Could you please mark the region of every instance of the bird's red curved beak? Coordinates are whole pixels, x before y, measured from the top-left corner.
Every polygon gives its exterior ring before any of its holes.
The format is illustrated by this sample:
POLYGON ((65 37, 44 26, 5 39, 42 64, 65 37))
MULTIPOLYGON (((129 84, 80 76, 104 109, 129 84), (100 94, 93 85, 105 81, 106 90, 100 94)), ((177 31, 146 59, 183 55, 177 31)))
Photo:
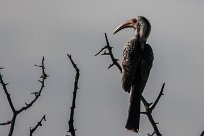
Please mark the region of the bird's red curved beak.
POLYGON ((113 34, 115 34, 119 31, 125 28, 132 28, 137 29, 135 28, 137 21, 137 19, 135 18, 128 20, 123 23, 116 28, 113 34))

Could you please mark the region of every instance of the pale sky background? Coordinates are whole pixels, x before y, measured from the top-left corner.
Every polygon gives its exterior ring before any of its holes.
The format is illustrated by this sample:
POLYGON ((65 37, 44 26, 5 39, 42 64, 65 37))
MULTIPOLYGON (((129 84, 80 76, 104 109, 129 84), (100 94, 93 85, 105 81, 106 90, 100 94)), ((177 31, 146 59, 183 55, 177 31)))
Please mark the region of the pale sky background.
MULTIPOLYGON (((144 95, 150 102, 154 101, 160 90, 162 83, 166 81, 165 93, 153 113, 154 120, 159 123, 158 128, 164 136, 198 136, 204 128, 204 89, 204 63, 202 60, 204 57, 204 0, 153 0, 149 1, 145 0, 75 0, 0 0, 0 66, 6 68, 0 72, 4 75, 4 81, 9 83, 8 88, 15 106, 20 108, 25 102, 29 102, 33 97, 30 93, 39 89, 39 85, 38 81, 40 74, 40 69, 34 67, 34 64, 40 64, 43 55, 45 59, 46 73, 51 76, 46 80, 46 86, 37 102, 28 110, 18 116, 13 136, 24 136, 28 135, 30 126, 34 126, 41 117, 46 113, 47 121, 35 133, 36 136, 65 136, 68 128, 68 122, 70 110, 75 72, 66 55, 70 53, 80 69, 81 73, 76 105, 75 124, 77 136, 144 136, 148 133, 152 133, 152 128, 146 116, 142 115, 139 134, 131 133, 124 128, 127 116, 129 95, 122 90, 120 82, 120 76, 118 68, 106 69, 111 62, 109 57, 100 56, 94 57, 94 54, 98 52, 105 44, 104 32, 107 32, 115 56, 121 60, 123 46, 133 35, 133 30, 126 30, 122 31, 116 35, 111 34, 114 29, 125 20, 141 15, 149 19, 152 25, 152 31, 148 40, 153 49, 155 58, 153 67, 145 90, 144 95)), ((0 122, 4 122, 10 119, 13 115, 1 86, 0 91, 0 122)), ((0 126, 0 136, 6 136, 8 133, 8 126, 0 126)))

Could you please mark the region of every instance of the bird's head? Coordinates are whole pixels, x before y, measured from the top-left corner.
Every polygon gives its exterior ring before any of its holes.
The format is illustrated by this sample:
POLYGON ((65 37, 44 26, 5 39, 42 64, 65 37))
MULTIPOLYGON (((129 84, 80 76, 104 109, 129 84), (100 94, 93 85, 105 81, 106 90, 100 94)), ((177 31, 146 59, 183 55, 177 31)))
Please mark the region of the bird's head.
POLYGON ((125 28, 133 28, 135 31, 135 37, 141 42, 146 42, 147 39, 149 35, 151 30, 151 26, 149 22, 146 18, 142 16, 138 16, 137 18, 134 18, 126 21, 117 27, 115 31, 114 30, 114 34, 121 30, 125 28))

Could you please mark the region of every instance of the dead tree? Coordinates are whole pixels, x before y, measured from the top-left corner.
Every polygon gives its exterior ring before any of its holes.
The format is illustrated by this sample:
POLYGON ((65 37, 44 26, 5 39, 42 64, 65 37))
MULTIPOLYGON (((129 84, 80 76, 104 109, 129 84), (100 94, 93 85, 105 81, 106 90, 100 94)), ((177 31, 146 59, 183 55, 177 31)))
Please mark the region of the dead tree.
POLYGON ((41 68, 42 72, 42 74, 39 81, 41 85, 39 90, 35 92, 34 92, 30 94, 34 94, 34 98, 31 102, 27 103, 26 102, 24 107, 23 105, 20 109, 16 109, 13 104, 13 102, 10 95, 8 90, 7 87, 8 83, 5 83, 3 79, 3 77, 0 73, 0 82, 3 88, 5 94, 7 98, 8 102, 13 114, 12 119, 9 120, 5 122, 1 123, 0 124, 0 125, 4 126, 2 125, 10 125, 10 128, 8 136, 12 136, 14 129, 17 116, 24 111, 28 109, 37 101, 41 94, 44 87, 45 87, 44 83, 45 85, 45 79, 48 77, 46 73, 45 74, 44 58, 43 56, 42 60, 41 65, 34 65, 37 67, 41 68))
POLYGON ((76 72, 75 80, 74 85, 73 97, 72 101, 72 105, 70 109, 71 109, 70 116, 70 118, 68 122, 69 127, 68 132, 71 133, 71 136, 75 136, 75 132, 76 130, 74 126, 74 113, 76 98, 78 88, 79 90, 78 85, 79 76, 80 76, 79 70, 77 66, 74 62, 71 56, 72 55, 67 54, 68 58, 70 59, 71 63, 73 66, 76 72))
MULTIPOLYGON (((159 130, 157 126, 158 123, 155 122, 152 116, 152 113, 154 109, 158 103, 160 99, 163 94, 163 90, 164 90, 165 83, 163 83, 162 87, 158 96, 156 100, 154 101, 156 102, 151 103, 147 102, 145 98, 144 99, 143 95, 141 99, 144 105, 145 109, 145 111, 143 112, 141 112, 141 114, 145 114, 148 118, 154 130, 155 131, 151 134, 148 134, 148 136, 152 136, 156 135, 158 136, 162 136, 162 135, 159 130)), ((99 55, 101 53, 102 53, 101 55, 105 55, 110 56, 111 60, 112 60, 112 64, 109 65, 108 69, 112 67, 112 66, 116 66, 119 70, 121 72, 122 72, 122 68, 118 62, 118 59, 115 58, 112 52, 113 47, 110 46, 107 36, 106 32, 105 34, 106 44, 99 52, 95 54, 95 56, 99 55)))

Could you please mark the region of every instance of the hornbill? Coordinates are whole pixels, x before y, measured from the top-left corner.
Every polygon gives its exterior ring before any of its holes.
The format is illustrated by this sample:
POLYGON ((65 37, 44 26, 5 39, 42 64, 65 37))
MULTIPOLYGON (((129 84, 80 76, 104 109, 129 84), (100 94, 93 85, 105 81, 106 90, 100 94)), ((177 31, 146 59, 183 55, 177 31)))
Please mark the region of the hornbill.
POLYGON ((153 53, 152 49, 149 44, 146 43, 146 42, 151 30, 151 26, 149 22, 146 18, 142 16, 138 16, 138 17, 128 20, 124 23, 118 26, 114 32, 114 34, 121 30, 125 28, 133 28, 135 32, 135 37, 131 40, 124 46, 122 64, 122 86, 125 92, 131 93, 130 94, 129 107, 128 120, 127 118, 126 128, 135 132, 139 132, 140 111, 140 104, 141 96, 147 81, 152 65, 154 57, 153 58, 153 53))

